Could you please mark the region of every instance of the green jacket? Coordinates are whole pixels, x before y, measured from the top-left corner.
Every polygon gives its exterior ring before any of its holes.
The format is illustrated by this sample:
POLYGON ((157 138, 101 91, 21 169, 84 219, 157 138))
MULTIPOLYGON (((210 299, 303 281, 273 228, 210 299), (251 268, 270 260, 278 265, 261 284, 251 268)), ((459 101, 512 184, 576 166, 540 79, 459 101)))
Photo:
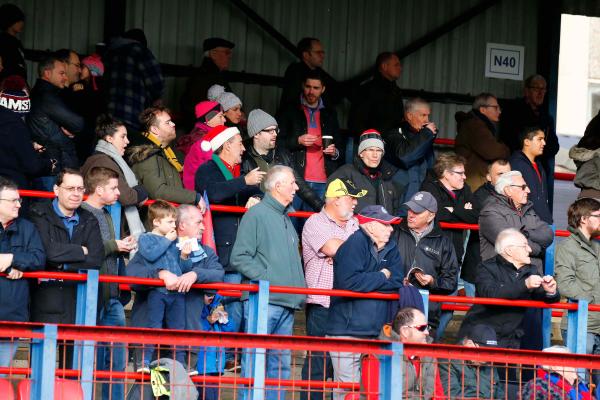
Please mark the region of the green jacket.
POLYGON ((140 184, 147 190, 151 199, 159 199, 184 204, 195 204, 200 200, 195 191, 188 190, 183 187, 182 181, 179 173, 169 162, 164 156, 162 149, 153 144, 134 146, 129 152, 129 163, 140 184))
MULTIPOLYGON (((230 258, 230 265, 244 276, 244 280, 267 280, 272 285, 279 285, 299 287, 306 287, 299 251, 299 242, 298 237, 290 219, 286 213, 287 209, 267 192, 261 202, 248 210, 241 220, 236 240, 230 258)), ((305 295, 298 295, 271 293, 269 299, 270 304, 299 309, 305 300, 305 295)), ((242 300, 247 299, 247 293, 243 294, 242 300)))
MULTIPOLYGON (((556 246, 555 259, 555 277, 560 293, 570 299, 586 299, 591 303, 600 304, 600 244, 594 241, 587 240, 580 231, 569 228, 571 235, 563 240, 556 246)), ((600 313, 590 312, 588 316, 588 332, 600 335, 600 313)), ((567 318, 566 313, 562 320, 561 329, 567 329, 567 318)))
POLYGON ((460 360, 438 359, 438 366, 441 382, 448 399, 504 399, 504 387, 500 384, 498 370, 489 364, 477 365, 469 361, 460 360))

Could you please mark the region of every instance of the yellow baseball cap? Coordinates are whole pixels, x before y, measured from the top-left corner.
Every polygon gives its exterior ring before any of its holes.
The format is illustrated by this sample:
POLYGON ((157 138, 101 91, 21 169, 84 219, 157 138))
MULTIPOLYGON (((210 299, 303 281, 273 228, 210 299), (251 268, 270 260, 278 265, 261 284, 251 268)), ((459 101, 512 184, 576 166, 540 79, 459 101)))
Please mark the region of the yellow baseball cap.
POLYGON ((348 179, 343 181, 338 178, 329 183, 325 196, 327 198, 333 198, 345 196, 350 196, 355 198, 359 198, 364 196, 367 194, 367 190, 360 190, 348 179))

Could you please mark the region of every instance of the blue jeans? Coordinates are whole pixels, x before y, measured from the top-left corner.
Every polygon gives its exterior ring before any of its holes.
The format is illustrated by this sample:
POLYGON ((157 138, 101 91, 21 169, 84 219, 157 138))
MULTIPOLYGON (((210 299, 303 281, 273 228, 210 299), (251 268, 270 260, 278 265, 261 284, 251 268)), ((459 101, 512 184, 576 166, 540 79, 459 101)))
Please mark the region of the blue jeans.
MULTIPOLYGON (((293 331, 294 317, 294 310, 290 308, 269 304, 267 317, 268 321, 267 328, 267 334, 286 335, 292 335, 293 331)), ((291 360, 291 350, 267 350, 266 355, 266 377, 276 379, 286 380, 290 378, 291 360)), ((272 400, 285 399, 286 391, 276 386, 266 387, 265 396, 265 400, 272 400)), ((246 332, 248 328, 247 320, 249 311, 248 300, 243 302, 244 320, 244 326, 246 332)), ((251 365, 247 366, 242 363, 242 377, 247 368, 254 369, 251 365)), ((242 390, 243 399, 247 398, 247 391, 242 390)))
MULTIPOLYGON (((241 328, 243 327, 244 317, 242 307, 242 302, 237 297, 226 297, 223 302, 230 321, 232 321, 233 327, 232 332, 241 332, 241 328)), ((242 280, 241 274, 236 272, 226 272, 224 276, 224 283, 240 284, 242 280)), ((233 361, 235 358, 235 349, 230 349, 226 354, 226 361, 233 361)))
MULTIPOLYGON (((122 344, 116 343, 97 343, 97 359, 96 370, 108 370, 117 372, 121 372, 125 371, 127 359, 127 353, 126 349, 122 344)), ((99 316, 99 326, 116 326, 121 327, 125 326, 125 314, 123 306, 118 299, 109 299, 107 303, 101 308, 99 316)), ((122 379, 112 378, 112 383, 102 385, 102 398, 106 400, 121 400, 125 398, 124 389, 124 384, 115 382, 122 382, 122 379)))
POLYGON ((474 284, 467 281, 463 280, 463 285, 466 297, 475 297, 476 292, 476 288, 474 284))
MULTIPOLYGON (((439 324, 435 332, 435 338, 434 338, 436 343, 440 342, 442 338, 446 328, 448 324, 451 320, 453 316, 453 311, 449 310, 445 310, 440 312, 439 324)), ((457 291, 456 291, 449 295, 452 296, 457 296, 457 291)))
MULTIPOLYGON (((333 377, 333 367, 330 356, 328 352, 321 352, 313 351, 306 355, 301 374, 302 380, 323 381, 333 377)), ((307 336, 311 336, 326 337, 326 327, 328 319, 329 309, 317 304, 306 304, 306 330, 307 336)), ((310 392, 310 399, 313 400, 323 399, 323 393, 322 389, 317 389, 313 392, 310 392)), ((309 392, 305 391, 301 391, 300 396, 300 400, 307 400, 309 392)))
MULTIPOLYGON (((163 328, 163 322, 165 328, 172 329, 185 329, 185 298, 183 293, 179 293, 171 292, 167 293, 158 289, 153 289, 148 293, 147 308, 148 312, 147 321, 147 328, 163 328)), ((154 350, 154 346, 144 347, 143 364, 146 368, 151 363, 154 350)), ((185 359, 185 351, 175 347, 175 357, 186 369, 187 367, 185 359)))
MULTIPOLYGON (((307 203, 297 194, 296 194, 292 203, 292 205, 295 211, 314 211, 311 206, 307 203)), ((325 194, 326 188, 326 183, 322 183, 316 182, 306 181, 307 185, 316 193, 319 198, 323 199, 325 194)), ((300 237, 306 218, 292 218, 294 226, 300 237)))

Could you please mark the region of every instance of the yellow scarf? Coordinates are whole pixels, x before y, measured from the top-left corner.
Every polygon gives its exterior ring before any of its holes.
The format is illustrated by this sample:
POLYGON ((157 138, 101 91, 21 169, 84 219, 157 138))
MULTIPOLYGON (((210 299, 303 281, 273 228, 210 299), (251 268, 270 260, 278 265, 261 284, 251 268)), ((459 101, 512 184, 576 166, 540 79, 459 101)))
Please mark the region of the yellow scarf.
MULTIPOLYGON (((170 164, 180 173, 183 171, 183 167, 177 158, 173 150, 170 146, 166 146, 163 150, 165 156, 170 164)), ((155 135, 151 134, 148 132, 144 132, 143 135, 145 137, 149 140, 154 144, 162 148, 161 144, 155 135)))

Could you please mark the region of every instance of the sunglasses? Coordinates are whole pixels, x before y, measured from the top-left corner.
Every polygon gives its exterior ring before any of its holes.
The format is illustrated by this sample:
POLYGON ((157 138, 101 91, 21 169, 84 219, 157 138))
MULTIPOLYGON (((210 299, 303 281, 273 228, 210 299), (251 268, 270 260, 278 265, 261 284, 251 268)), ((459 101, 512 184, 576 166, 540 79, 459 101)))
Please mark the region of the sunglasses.
POLYGON ((425 325, 411 326, 407 326, 405 327, 413 328, 421 332, 429 331, 430 327, 428 324, 423 324, 425 325))

